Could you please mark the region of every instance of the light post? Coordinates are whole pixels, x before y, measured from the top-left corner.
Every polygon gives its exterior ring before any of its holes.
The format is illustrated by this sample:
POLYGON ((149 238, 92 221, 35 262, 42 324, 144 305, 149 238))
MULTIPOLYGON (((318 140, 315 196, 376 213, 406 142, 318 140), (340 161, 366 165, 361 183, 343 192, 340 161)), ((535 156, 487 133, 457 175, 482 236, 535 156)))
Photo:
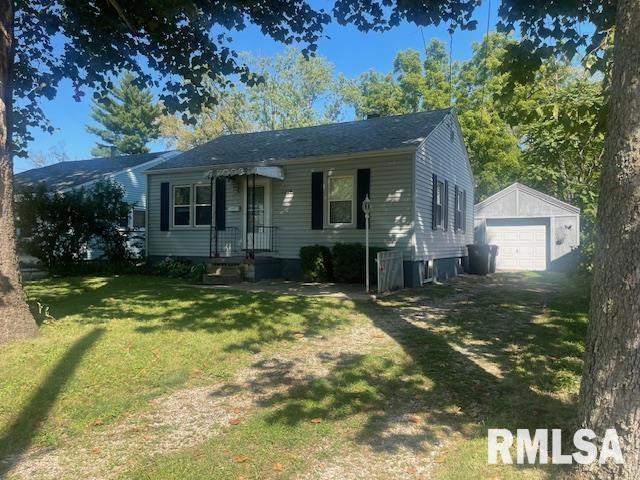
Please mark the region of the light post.
POLYGON ((366 271, 365 275, 366 283, 366 288, 367 294, 370 290, 370 286, 369 247, 369 224, 371 204, 368 193, 362 203, 362 210, 365 216, 365 257, 366 271))

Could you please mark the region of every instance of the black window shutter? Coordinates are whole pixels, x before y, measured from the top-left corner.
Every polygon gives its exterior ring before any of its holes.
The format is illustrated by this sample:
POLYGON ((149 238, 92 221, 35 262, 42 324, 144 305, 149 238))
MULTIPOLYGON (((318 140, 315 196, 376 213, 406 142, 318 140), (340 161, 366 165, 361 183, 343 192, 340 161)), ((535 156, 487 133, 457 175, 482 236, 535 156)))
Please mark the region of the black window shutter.
POLYGON ((215 224, 218 230, 226 230, 226 178, 222 177, 217 177, 215 184, 215 224))
POLYGON ((432 229, 437 229, 437 214, 438 216, 437 207, 437 193, 438 179, 436 174, 432 174, 432 181, 433 184, 432 189, 432 229))
POLYGON ((466 190, 463 190, 462 195, 462 203, 463 201, 462 208, 462 217, 461 221, 462 231, 466 233, 466 206, 467 208, 466 201, 466 190))
POLYGON ((459 191, 457 184, 454 189, 454 230, 456 231, 459 229, 460 225, 460 223, 459 225, 460 220, 458 212, 459 206, 459 197, 458 199, 459 191))
POLYGON ((357 194, 356 196, 357 200, 356 207, 357 229, 365 229, 365 215, 362 209, 362 204, 366 196, 370 194, 370 169, 357 169, 357 194))
POLYGON ((311 177, 311 205, 312 209, 311 216, 311 228, 314 230, 322 230, 323 228, 323 172, 312 172, 311 177))
POLYGON ((160 231, 169 231, 170 200, 170 185, 167 181, 160 184, 160 231))
POLYGON ((448 182, 449 181, 445 180, 444 185, 444 197, 443 201, 444 215, 444 228, 445 232, 448 228, 449 224, 449 199, 448 186, 448 182))

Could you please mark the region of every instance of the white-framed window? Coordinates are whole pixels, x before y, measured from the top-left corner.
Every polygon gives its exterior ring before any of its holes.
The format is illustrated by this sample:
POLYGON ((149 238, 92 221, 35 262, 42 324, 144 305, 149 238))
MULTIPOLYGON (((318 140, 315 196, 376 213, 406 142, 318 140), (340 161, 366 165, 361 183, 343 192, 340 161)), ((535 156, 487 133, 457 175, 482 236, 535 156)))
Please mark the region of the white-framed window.
POLYGON ((191 225, 191 185, 177 185, 173 187, 173 225, 178 227, 191 225))
POLYGON ((354 184, 354 178, 351 174, 346 176, 328 176, 328 208, 329 224, 353 224, 354 184))
POLYGON ((212 202, 211 197, 212 193, 210 185, 195 185, 195 196, 194 200, 195 214, 195 226, 207 226, 211 225, 212 217, 212 202))
POLYGON ((444 198, 444 181, 438 181, 436 185, 436 202, 435 209, 436 221, 435 223, 437 228, 443 228, 443 220, 444 216, 443 212, 444 198))
POLYGON ((466 222, 466 190, 459 188, 456 189, 455 208, 455 219, 454 217, 455 229, 456 231, 465 232, 466 222))

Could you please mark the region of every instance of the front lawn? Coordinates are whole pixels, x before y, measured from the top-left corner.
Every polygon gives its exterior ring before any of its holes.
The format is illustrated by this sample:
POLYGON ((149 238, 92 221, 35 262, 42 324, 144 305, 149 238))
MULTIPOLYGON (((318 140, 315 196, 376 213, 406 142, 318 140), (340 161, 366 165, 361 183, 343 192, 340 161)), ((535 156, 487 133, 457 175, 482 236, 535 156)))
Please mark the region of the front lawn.
POLYGON ((587 307, 586 289, 553 275, 504 275, 487 278, 465 277, 448 286, 433 286, 392 296, 378 304, 196 288, 158 277, 137 277, 49 279, 28 284, 29 300, 46 306, 54 319, 47 320, 38 339, 0 348, 0 474, 39 478, 121 477, 128 478, 390 478, 439 477, 443 478, 524 477, 554 475, 546 470, 486 466, 486 427, 569 427, 574 420, 587 307))

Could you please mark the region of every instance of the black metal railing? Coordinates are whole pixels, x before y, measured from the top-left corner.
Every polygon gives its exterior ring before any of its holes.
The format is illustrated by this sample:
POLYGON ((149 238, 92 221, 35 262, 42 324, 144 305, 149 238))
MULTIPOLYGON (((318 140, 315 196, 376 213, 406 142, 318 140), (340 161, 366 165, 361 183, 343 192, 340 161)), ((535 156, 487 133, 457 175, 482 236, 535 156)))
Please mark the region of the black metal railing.
POLYGON ((277 231, 278 227, 272 226, 255 225, 253 228, 248 228, 246 233, 245 244, 245 249, 248 257, 253 258, 255 253, 264 252, 273 252, 277 251, 277 231))
POLYGON ((211 225, 210 230, 210 257, 219 257, 220 255, 227 256, 241 253, 242 251, 240 240, 241 238, 238 228, 229 226, 223 229, 219 229, 216 225, 211 225))

